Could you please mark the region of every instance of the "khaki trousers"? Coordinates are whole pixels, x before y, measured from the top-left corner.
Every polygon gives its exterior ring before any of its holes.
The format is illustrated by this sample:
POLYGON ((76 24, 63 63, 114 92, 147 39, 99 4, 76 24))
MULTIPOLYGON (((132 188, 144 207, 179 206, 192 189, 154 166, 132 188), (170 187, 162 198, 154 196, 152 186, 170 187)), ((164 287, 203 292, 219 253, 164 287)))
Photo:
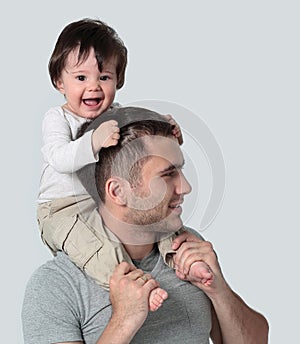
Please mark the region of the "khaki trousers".
MULTIPOLYGON (((49 247, 54 255, 59 251, 64 251, 77 266, 84 271, 91 277, 102 287, 107 290, 109 289, 109 279, 116 266, 123 261, 125 261, 132 264, 132 260, 122 245, 114 235, 106 228, 103 225, 101 217, 97 210, 96 205, 92 198, 88 195, 82 195, 63 198, 40 204, 37 210, 37 217, 42 239, 45 244, 49 247)), ((183 231, 183 229, 171 236, 159 242, 158 247, 166 264, 174 268, 172 256, 175 252, 171 249, 172 241, 176 235, 183 231)))

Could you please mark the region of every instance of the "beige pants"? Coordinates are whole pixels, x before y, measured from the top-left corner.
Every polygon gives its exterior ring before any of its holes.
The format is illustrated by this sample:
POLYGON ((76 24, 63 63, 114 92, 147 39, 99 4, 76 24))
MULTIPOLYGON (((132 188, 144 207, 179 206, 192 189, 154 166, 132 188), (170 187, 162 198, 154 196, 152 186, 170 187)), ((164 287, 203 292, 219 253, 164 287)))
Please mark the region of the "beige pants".
MULTIPOLYGON (((89 195, 84 195, 58 199, 53 201, 38 205, 37 214, 38 222, 43 242, 49 247, 54 255, 59 251, 64 251, 77 266, 83 270, 101 286, 107 290, 109 289, 109 280, 112 273, 115 268, 120 262, 125 261, 132 263, 131 259, 123 246, 114 235, 103 226, 101 218, 96 208, 96 204, 89 195)), ((166 264, 173 268, 174 266, 172 256, 174 252, 171 248, 172 241, 181 231, 159 242, 158 245, 159 250, 163 257, 166 264)))

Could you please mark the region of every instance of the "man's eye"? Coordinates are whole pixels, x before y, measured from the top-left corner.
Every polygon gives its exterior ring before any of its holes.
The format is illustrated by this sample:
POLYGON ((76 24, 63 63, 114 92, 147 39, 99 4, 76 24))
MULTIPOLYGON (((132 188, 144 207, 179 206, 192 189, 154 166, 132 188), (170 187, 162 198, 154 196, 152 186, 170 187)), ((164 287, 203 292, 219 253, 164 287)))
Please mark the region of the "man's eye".
POLYGON ((175 177, 182 173, 181 170, 182 172, 183 167, 178 167, 180 168, 176 168, 169 171, 167 171, 161 176, 164 177, 175 177))
POLYGON ((83 75, 80 75, 76 77, 79 81, 85 81, 86 79, 87 78, 83 75))
POLYGON ((171 171, 162 175, 164 176, 162 177, 171 177, 175 175, 176 171, 171 171))

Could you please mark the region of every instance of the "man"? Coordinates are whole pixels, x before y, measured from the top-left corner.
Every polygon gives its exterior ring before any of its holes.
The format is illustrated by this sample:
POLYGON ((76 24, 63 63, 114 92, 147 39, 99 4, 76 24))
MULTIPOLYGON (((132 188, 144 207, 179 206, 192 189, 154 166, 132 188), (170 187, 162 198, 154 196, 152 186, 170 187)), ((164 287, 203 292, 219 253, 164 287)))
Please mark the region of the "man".
POLYGON ((172 257, 176 270, 169 267, 160 253, 158 246, 182 228, 181 207, 184 196, 192 190, 182 171, 184 160, 180 147, 172 135, 172 128, 163 116, 146 109, 129 107, 112 110, 101 116, 94 126, 107 119, 116 119, 121 129, 118 145, 101 150, 95 169, 95 178, 91 176, 92 166, 79 174, 82 182, 88 191, 99 200, 99 217, 95 216, 87 221, 103 221, 103 233, 128 253, 132 262, 121 262, 115 269, 110 280, 110 292, 102 289, 73 264, 63 252, 36 271, 27 286, 22 313, 25 343, 123 343, 208 343, 210 336, 214 343, 268 343, 268 324, 264 317, 250 308, 230 288, 223 276, 211 243, 184 232, 174 240, 173 248, 175 253, 172 257), (157 311, 149 313, 149 294, 159 287, 166 291, 168 297, 157 311), (203 282, 197 272, 192 273, 191 266, 200 261, 206 262, 212 274, 212 280, 208 283, 203 282))

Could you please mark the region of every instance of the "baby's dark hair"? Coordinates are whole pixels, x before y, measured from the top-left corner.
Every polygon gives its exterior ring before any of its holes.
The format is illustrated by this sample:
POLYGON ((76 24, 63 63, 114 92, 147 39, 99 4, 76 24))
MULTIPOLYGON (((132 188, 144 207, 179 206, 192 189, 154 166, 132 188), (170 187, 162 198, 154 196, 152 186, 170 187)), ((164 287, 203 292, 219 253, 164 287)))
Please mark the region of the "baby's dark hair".
POLYGON ((69 24, 65 27, 59 36, 52 54, 49 61, 48 68, 52 84, 56 88, 58 88, 56 84, 65 66, 67 58, 70 52, 79 47, 78 63, 85 61, 89 54, 91 48, 93 48, 95 52, 95 56, 97 60, 100 73, 102 70, 103 63, 111 58, 116 58, 117 89, 119 89, 123 86, 125 79, 125 71, 127 64, 127 49, 115 30, 100 20, 86 18, 69 24))

